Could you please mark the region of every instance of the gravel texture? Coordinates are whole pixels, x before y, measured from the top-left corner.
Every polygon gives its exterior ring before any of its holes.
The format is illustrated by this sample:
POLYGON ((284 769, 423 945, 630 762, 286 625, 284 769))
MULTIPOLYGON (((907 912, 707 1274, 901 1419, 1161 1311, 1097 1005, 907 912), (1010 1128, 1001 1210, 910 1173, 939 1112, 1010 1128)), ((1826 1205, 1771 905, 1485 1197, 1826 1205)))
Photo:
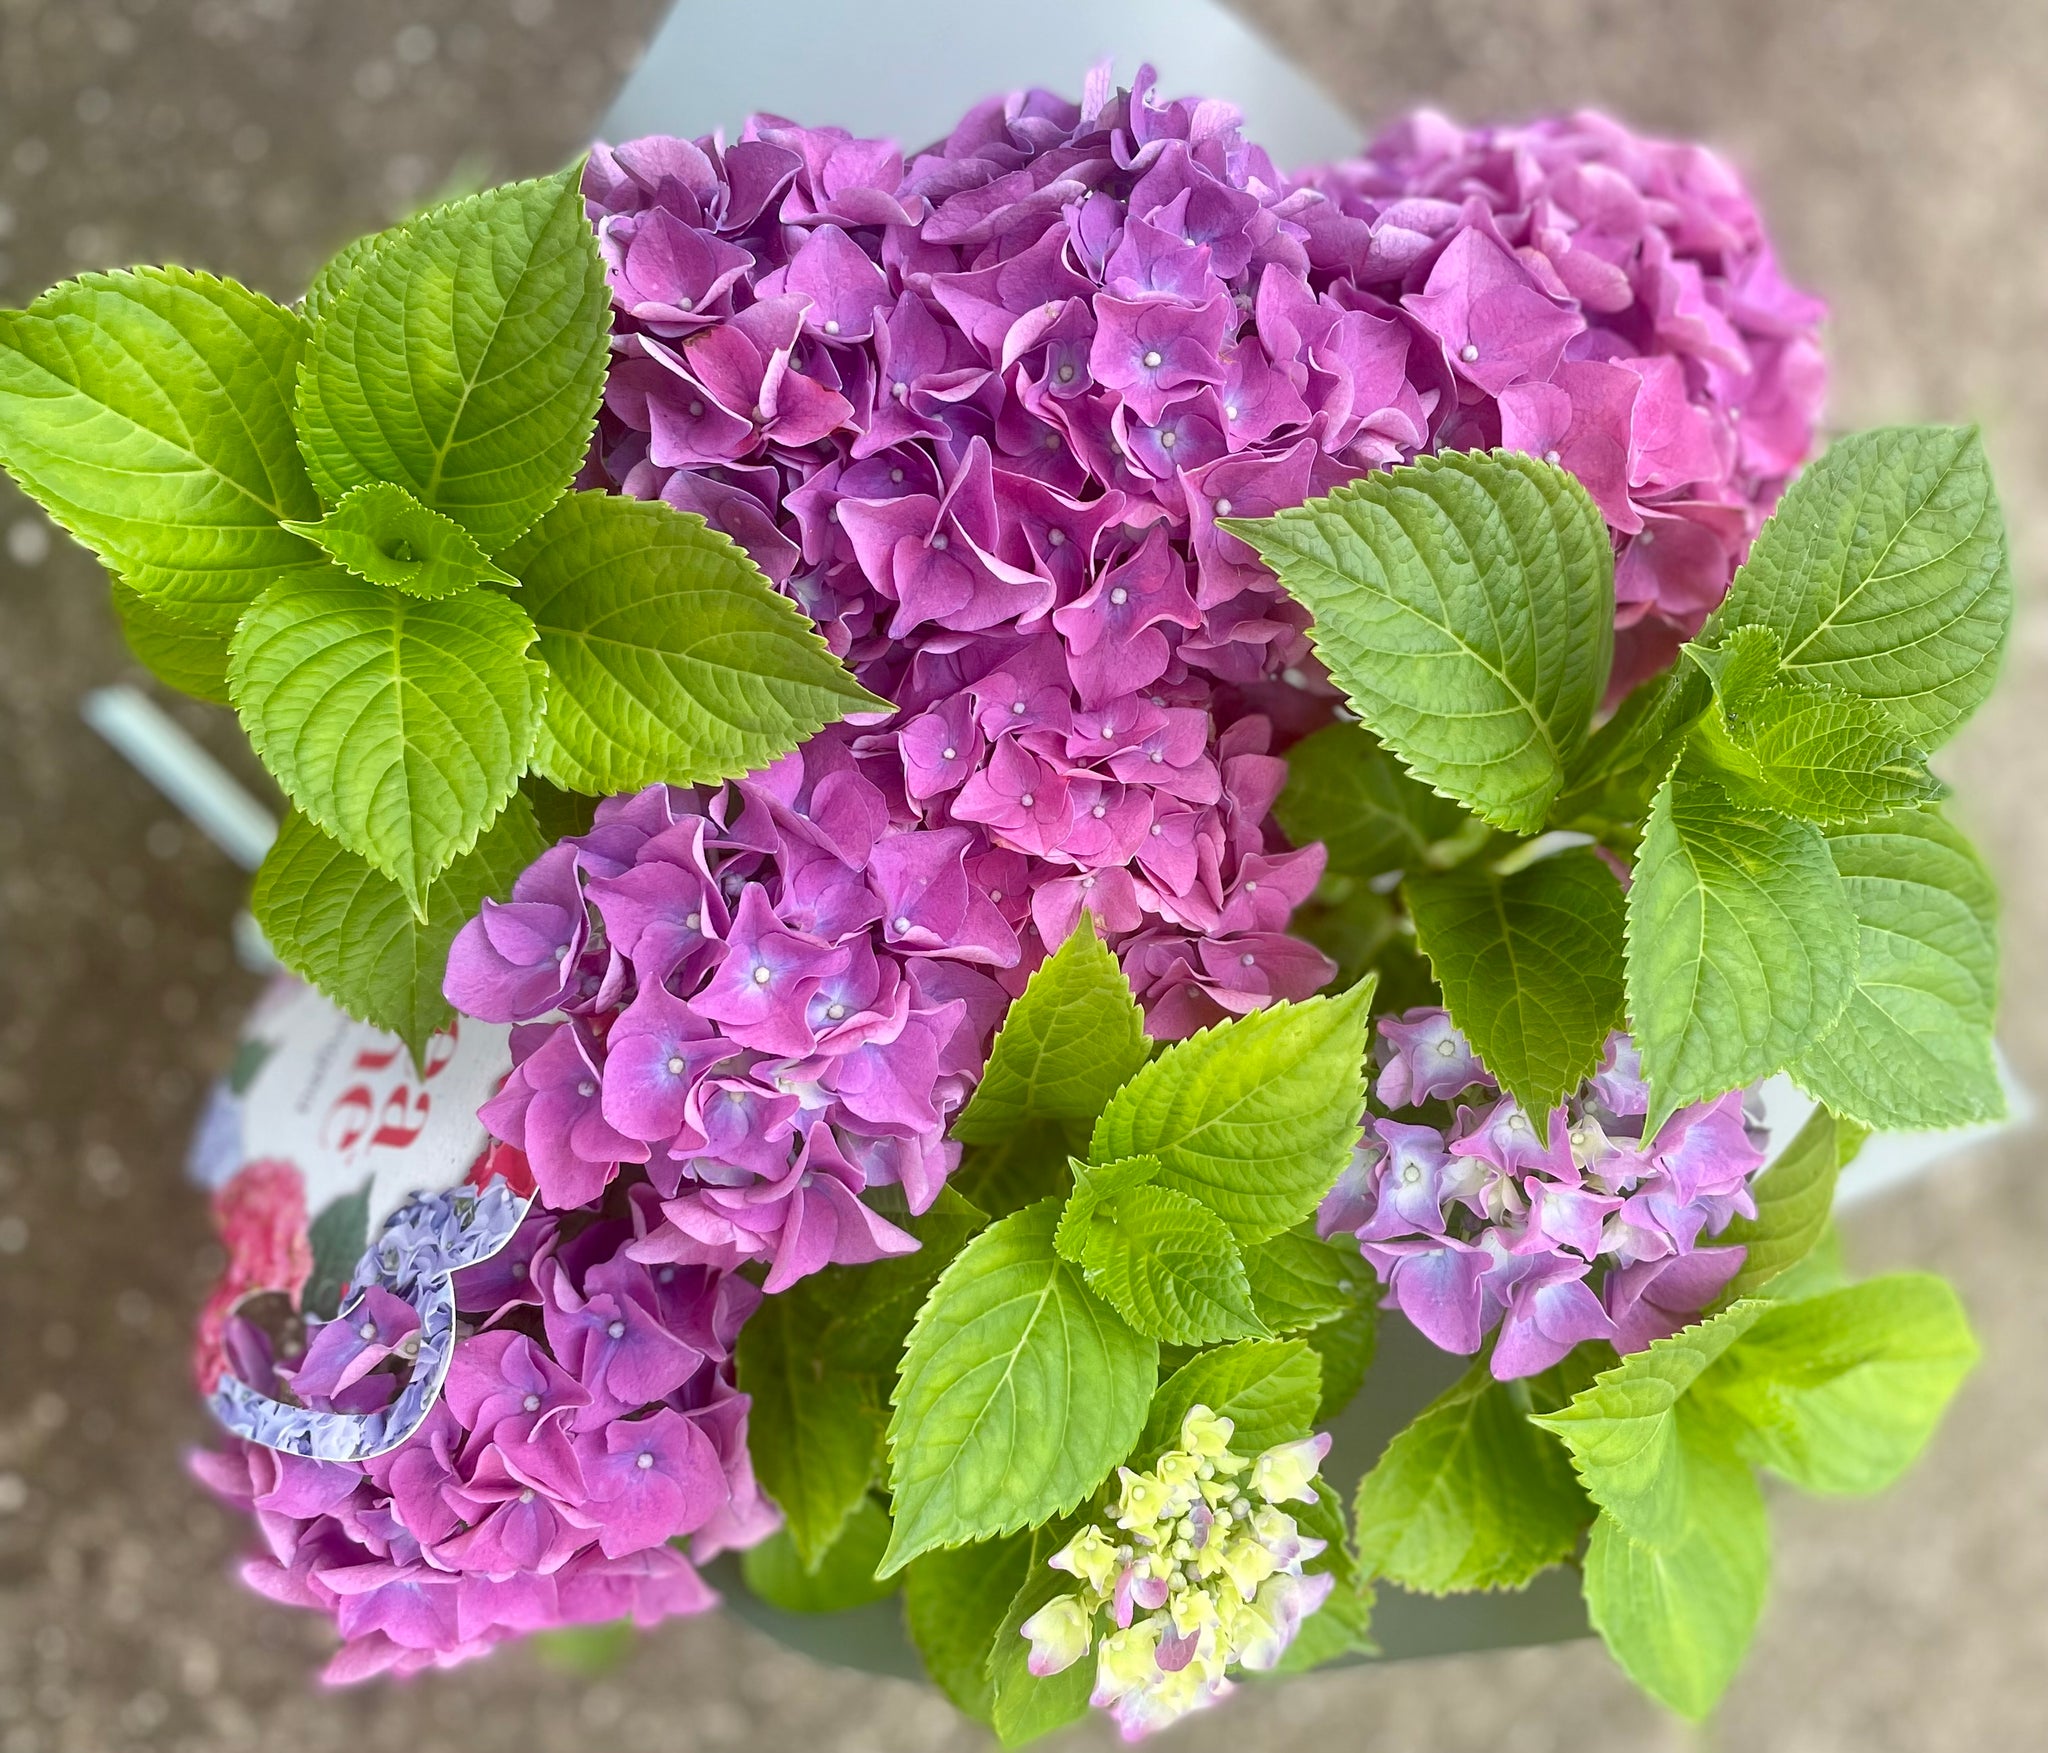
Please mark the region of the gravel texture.
MULTIPOLYGON (((0 1753, 329 1748, 706 1750, 927 1753, 985 1743, 926 1690, 817 1668, 721 1618, 669 1627, 603 1679, 572 1677, 519 1650, 458 1674, 334 1695, 309 1687, 326 1635, 312 1619, 264 1607, 228 1574, 242 1531, 183 1476, 179 1457, 206 1429, 185 1377, 189 1320, 216 1265, 201 1206, 176 1176, 191 1117, 254 988, 227 941, 243 881, 77 720, 81 693, 129 672, 93 565, 0 486, 0 1138, 0 1753)), ((1245 0, 1244 9, 1367 119, 1425 98, 1469 118, 1599 102, 1644 126, 1721 141, 1756 176, 1791 271, 1835 301, 1836 424, 1975 418, 1986 424, 2014 530, 2023 608, 2003 693, 1941 762, 2008 890, 2006 1044, 2031 1087, 2048 1092, 2048 891, 2027 879, 2046 853, 2048 637, 2036 586, 2048 545, 2048 347, 2038 318, 2048 274, 2047 10, 2027 0, 1307 0, 1245 0)), ((1712 1728, 1687 1732, 1636 1698, 1592 1645, 1337 1673, 1254 1696, 1177 1734, 1181 1749, 1350 1747, 1378 1753, 1726 1748, 1752 1753, 1926 1753, 2035 1745, 2048 1688, 2048 1397, 2037 1267, 2048 1205, 2031 1135, 1967 1154, 1847 1226, 1860 1265, 1927 1264, 1957 1277, 1982 1329, 1988 1359, 1924 1464, 1879 1502, 1778 1502, 1778 1582, 1753 1659, 1712 1728)), ((197 262, 290 297, 332 245, 437 192, 550 168, 575 149, 662 8, 651 0, 0 0, 0 303, 19 303, 63 272, 142 259, 197 262)), ((244 769, 225 715, 184 706, 184 722, 244 769)))

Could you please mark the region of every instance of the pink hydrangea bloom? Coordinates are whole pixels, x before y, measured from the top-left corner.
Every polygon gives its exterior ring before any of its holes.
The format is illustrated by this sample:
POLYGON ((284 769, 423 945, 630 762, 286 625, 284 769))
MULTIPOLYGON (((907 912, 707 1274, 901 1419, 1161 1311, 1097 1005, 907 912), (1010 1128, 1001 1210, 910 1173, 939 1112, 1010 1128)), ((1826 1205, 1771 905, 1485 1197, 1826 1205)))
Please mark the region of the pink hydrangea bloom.
POLYGON ((1413 1119, 1369 1118, 1355 1160, 1323 1202, 1317 1221, 1322 1234, 1353 1233, 1401 1312, 1439 1348, 1469 1355, 1498 1327, 1490 1368, 1502 1380, 1543 1371, 1583 1340, 1604 1339, 1629 1352, 1680 1329, 1718 1297, 1747 1257, 1744 1247, 1709 1245, 1734 1217, 1756 1215, 1748 1181, 1765 1163, 1759 1132, 1746 1117, 1741 1091, 1681 1109, 1648 1141, 1641 1136, 1648 1097, 1629 1038, 1612 1036, 1596 1075, 1540 1122, 1503 1094, 1444 1011, 1424 1007, 1381 1022, 1377 1099, 1413 1119))
MULTIPOLYGON (((693 1562, 762 1538, 778 1519, 755 1485, 746 1445, 747 1399, 733 1388, 733 1343, 761 1292, 737 1275, 702 1266, 646 1265, 630 1257, 635 1225, 585 1212, 566 1220, 536 1210, 501 1256, 455 1275, 458 1310, 473 1331, 457 1343, 445 1389, 423 1428, 401 1446, 369 1462, 321 1462, 243 1442, 193 1458, 197 1475, 227 1500, 254 1513, 266 1547, 242 1572, 260 1594, 331 1617, 343 1641, 325 1673, 331 1684, 457 1664, 527 1631, 625 1619, 644 1625, 716 1604, 693 1562)), ((405 1303, 389 1297, 362 1322, 327 1322, 294 1368, 279 1366, 262 1335, 239 1320, 230 1338, 244 1379, 320 1410, 362 1412, 389 1401, 404 1378, 405 1338, 418 1321, 405 1303)))

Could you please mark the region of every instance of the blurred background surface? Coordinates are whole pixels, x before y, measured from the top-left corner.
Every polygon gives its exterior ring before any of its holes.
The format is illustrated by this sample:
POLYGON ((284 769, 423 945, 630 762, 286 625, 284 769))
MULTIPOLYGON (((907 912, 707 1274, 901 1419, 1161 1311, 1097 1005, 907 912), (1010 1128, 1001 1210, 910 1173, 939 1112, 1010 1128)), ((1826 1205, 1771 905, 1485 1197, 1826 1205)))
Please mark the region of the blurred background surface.
MULTIPOLYGON (((230 1575, 245 1530, 186 1478, 181 1456, 207 1432, 185 1365, 192 1314, 217 1266, 202 1202, 178 1177, 190 1121, 255 989, 228 944, 244 880, 77 719, 81 694, 130 670, 94 565, 0 482, 0 1729, 0 1753, 406 1748, 407 1753, 571 1748, 926 1753, 985 1745, 933 1692, 816 1667, 720 1617, 671 1625, 595 1681, 555 1672, 526 1650, 407 1686, 315 1693, 325 1628, 246 1594, 230 1575)), ((1237 0, 1234 11, 1307 67, 1366 130, 1423 101, 1475 121, 1597 103, 1640 127, 1713 140, 1753 178, 1791 274, 1833 301, 1831 424, 1978 419, 1986 426, 2012 528, 2022 609, 2002 691, 1941 763, 2007 894, 2005 1039, 2025 1083, 2048 1091, 2048 719, 2048 633, 2038 584, 2048 552, 2048 7, 2018 0, 1237 0)), ((2048 1202, 2033 1135, 2015 1134, 1957 1158, 1846 1224, 1857 1266, 1930 1265, 1959 1281, 1988 1353, 1928 1457, 1900 1490, 1872 1503, 1776 1499, 1777 1581, 1754 1655, 1714 1725, 1687 1731, 1641 1701, 1593 1644, 1334 1673, 1251 1694, 1176 1733, 1179 1749, 1353 1747, 1365 1753, 1617 1753, 1714 1746, 1749 1753, 1926 1753, 2039 1745, 2048 1676, 2048 1394, 2039 1281, 2048 1202)), ((0 0, 0 303, 17 305, 66 272, 154 259, 204 265, 289 299, 334 245, 433 196, 556 166, 589 135, 666 7, 659 0, 0 0)), ((194 734, 251 773, 226 715, 173 703, 194 734)), ((859 27, 887 31, 889 7, 875 0, 859 27)), ((793 35, 775 53, 823 52, 793 35)))

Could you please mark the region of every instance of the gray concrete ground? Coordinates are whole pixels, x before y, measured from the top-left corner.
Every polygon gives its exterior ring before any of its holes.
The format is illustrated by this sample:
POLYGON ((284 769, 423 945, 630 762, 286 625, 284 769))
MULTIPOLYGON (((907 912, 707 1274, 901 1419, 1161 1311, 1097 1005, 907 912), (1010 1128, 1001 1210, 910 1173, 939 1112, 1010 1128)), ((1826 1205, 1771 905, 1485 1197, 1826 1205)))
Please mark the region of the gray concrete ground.
MULTIPOLYGON (((200 1206, 175 1179, 185 1131, 252 989, 226 944, 242 882, 76 721, 79 694, 125 669, 95 569, 0 492, 0 1393, 0 1753, 391 1747, 425 1753, 570 1748, 928 1753, 983 1744, 925 1690, 818 1669, 719 1618, 668 1628, 602 1681, 573 1680, 516 1651, 460 1674, 330 1696, 310 1689, 320 1628, 248 1597, 227 1575, 241 1531, 183 1478, 178 1457, 205 1430, 184 1376, 189 1317, 214 1265, 200 1206)), ((1970 417, 1986 422, 2013 522, 2025 606, 2003 693, 1943 763, 2008 892, 2007 1039, 2023 1077, 2048 1092, 2048 896, 2032 873, 2046 851, 2048 636, 2037 583, 2048 556, 2048 177, 2048 8, 2013 0, 1243 0, 1246 9, 1368 119, 1424 98, 1470 118, 1597 101, 1647 126, 1717 139, 1753 171, 1793 271, 1834 299, 1835 423, 1970 417)), ((1921 1468, 1877 1503, 1778 1502, 1778 1580, 1756 1652, 1715 1726, 1686 1732, 1634 1697, 1593 1646, 1330 1674, 1250 1698, 1178 1735, 1181 1748, 1349 1746, 1382 1753, 1723 1748, 1751 1753, 1923 1753, 2039 1745, 2048 1678, 2048 1408, 2038 1267, 2048 1208, 2031 1136, 1965 1157, 1848 1226, 1860 1264, 1930 1264, 1960 1281, 1986 1339, 1987 1363, 1921 1468)), ((651 0, 0 0, 0 302, 20 302, 63 271, 149 258, 197 262, 292 295, 330 245, 443 186, 545 169, 574 148, 660 7, 651 0)), ((188 722, 231 754, 233 727, 196 708, 188 722)))

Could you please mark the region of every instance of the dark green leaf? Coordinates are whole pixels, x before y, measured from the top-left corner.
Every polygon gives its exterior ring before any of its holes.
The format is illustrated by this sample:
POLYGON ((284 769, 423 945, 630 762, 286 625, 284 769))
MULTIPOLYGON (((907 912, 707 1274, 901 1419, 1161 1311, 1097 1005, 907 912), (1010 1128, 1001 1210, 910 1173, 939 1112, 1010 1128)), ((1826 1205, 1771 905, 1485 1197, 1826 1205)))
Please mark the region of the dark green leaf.
POLYGON ((368 1206, 371 1184, 367 1179, 354 1192, 338 1197, 313 1217, 308 1235, 313 1267, 299 1298, 302 1313, 330 1320, 338 1313, 341 1295, 369 1243, 368 1206))
POLYGON ((1368 879, 1389 871, 1439 868, 1469 849, 1475 818, 1412 778, 1363 726, 1336 723, 1314 733, 1287 750, 1288 780, 1274 811, 1284 831, 1297 847, 1319 841, 1327 847, 1330 871, 1368 879))
POLYGON ((1624 945, 1628 910, 1619 883, 1596 852, 1582 848, 1557 853, 1504 876, 1470 866, 1447 873, 1410 876, 1403 887, 1419 941, 1443 990, 1447 1008, 1489 1070, 1529 1113, 1545 1114, 1597 1068, 1608 1036, 1624 1020, 1624 945))
MULTIPOLYGON (((830 1547, 807 1565, 786 1528, 741 1554, 742 1571, 750 1591, 773 1606, 795 1613, 832 1613, 883 1599, 897 1591, 895 1581, 876 1581, 875 1569, 889 1540, 889 1515, 874 1497, 864 1496, 848 1515, 830 1547)), ((762 1450, 755 1448, 757 1463, 762 1450)))
POLYGON ((1028 1673, 1029 1642, 1021 1633, 1021 1625, 1049 1600, 1074 1588, 1074 1578, 1049 1566, 1048 1559, 1062 1548, 1075 1529, 1062 1521, 1034 1532, 1023 1582, 999 1625, 989 1656, 988 1671, 992 1693, 992 1723, 1004 1748, 1016 1748, 1079 1719, 1085 1713, 1095 1674, 1095 1660, 1086 1656, 1058 1674, 1041 1678, 1028 1673))
POLYGON ((929 1676, 959 1709, 980 1722, 991 1722, 995 1694, 989 1671, 997 1637, 1010 1606, 1025 1583, 1036 1539, 1030 1530, 997 1540, 927 1553, 910 1563, 903 1576, 907 1626, 929 1676))
POLYGON ((738 1387, 750 1397, 749 1447, 760 1484, 783 1512, 786 1535, 801 1566, 814 1570, 839 1538, 847 1520, 864 1501, 875 1478, 885 1421, 873 1381, 832 1366, 813 1299, 785 1296, 768 1297, 743 1328, 736 1353, 738 1387))

